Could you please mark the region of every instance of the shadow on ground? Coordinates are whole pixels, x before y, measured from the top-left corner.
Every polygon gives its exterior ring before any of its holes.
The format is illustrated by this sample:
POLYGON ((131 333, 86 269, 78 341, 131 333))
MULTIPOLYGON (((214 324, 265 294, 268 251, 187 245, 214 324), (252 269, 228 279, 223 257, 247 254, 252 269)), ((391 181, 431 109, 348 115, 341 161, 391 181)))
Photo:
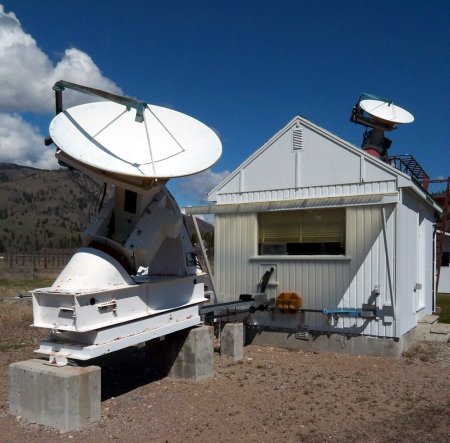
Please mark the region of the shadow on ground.
POLYGON ((101 370, 101 400, 104 401, 112 397, 116 397, 140 387, 159 380, 167 376, 168 372, 167 365, 163 364, 146 346, 141 348, 135 348, 127 349, 108 354, 89 361, 88 365, 100 366, 101 370))

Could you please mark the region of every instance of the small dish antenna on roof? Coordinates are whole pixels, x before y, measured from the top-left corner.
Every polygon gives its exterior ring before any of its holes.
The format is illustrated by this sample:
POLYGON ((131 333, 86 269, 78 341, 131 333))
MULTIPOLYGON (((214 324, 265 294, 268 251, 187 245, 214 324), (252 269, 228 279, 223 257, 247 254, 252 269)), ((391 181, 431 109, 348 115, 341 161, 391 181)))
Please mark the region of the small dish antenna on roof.
POLYGON ((406 110, 394 104, 392 100, 380 98, 369 94, 362 94, 356 104, 353 108, 350 120, 355 123, 363 125, 367 128, 363 139, 362 148, 376 157, 385 156, 391 144, 391 140, 384 136, 384 132, 396 129, 398 124, 410 123, 414 121, 414 116, 406 110))
POLYGON ((361 109, 371 115, 374 120, 384 122, 387 124, 394 124, 410 123, 414 121, 413 115, 401 107, 395 105, 391 102, 377 99, 363 99, 358 103, 361 109))

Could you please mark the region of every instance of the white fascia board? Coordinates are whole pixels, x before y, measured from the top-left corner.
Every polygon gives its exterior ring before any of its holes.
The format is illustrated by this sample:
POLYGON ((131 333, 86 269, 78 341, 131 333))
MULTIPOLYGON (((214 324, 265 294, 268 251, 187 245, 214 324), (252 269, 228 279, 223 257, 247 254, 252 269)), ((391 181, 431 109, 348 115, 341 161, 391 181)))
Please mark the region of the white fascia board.
POLYGON ((408 187, 413 193, 435 210, 439 214, 443 213, 443 210, 434 200, 427 192, 420 187, 412 183, 412 185, 408 187))

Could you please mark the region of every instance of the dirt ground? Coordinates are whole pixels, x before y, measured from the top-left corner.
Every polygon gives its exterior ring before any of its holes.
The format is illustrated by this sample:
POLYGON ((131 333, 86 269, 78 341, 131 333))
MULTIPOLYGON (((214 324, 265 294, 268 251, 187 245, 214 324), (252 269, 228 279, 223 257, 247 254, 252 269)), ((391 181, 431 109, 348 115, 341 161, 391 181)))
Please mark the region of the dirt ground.
MULTIPOLYGON (((324 441, 343 442, 450 442, 450 349, 448 344, 418 344, 400 360, 395 359, 293 351, 252 345, 245 348, 244 361, 236 362, 215 353, 215 374, 213 378, 196 383, 163 378, 145 348, 118 352, 105 358, 102 363, 102 420, 79 431, 61 432, 8 414, 8 367, 10 363, 37 357, 33 352, 41 334, 28 326, 30 318, 25 315, 19 318, 13 327, 3 327, 0 339, 0 442, 49 442, 65 440, 85 442, 122 441, 189 442, 217 441, 228 442, 320 442, 324 441)), ((31 305, 20 301, 8 303, 7 312, 17 303, 31 316, 31 305)))

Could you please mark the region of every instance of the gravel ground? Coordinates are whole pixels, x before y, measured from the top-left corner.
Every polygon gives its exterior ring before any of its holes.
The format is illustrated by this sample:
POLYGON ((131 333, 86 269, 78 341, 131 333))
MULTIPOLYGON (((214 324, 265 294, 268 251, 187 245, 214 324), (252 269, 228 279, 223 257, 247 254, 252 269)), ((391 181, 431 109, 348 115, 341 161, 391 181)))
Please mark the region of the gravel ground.
POLYGON ((401 359, 304 352, 257 346, 246 346, 244 360, 239 363, 215 353, 215 374, 213 378, 196 383, 163 378, 146 348, 123 351, 107 356, 102 363, 102 420, 77 432, 61 432, 8 415, 8 367, 10 363, 36 357, 33 352, 41 335, 24 323, 0 337, 0 380, 1 392, 0 415, 1 442, 48 442, 65 440, 89 442, 118 441, 196 442, 215 440, 225 442, 317 442, 321 441, 348 442, 428 442, 450 442, 450 348, 448 344, 423 343, 414 347, 401 359))

